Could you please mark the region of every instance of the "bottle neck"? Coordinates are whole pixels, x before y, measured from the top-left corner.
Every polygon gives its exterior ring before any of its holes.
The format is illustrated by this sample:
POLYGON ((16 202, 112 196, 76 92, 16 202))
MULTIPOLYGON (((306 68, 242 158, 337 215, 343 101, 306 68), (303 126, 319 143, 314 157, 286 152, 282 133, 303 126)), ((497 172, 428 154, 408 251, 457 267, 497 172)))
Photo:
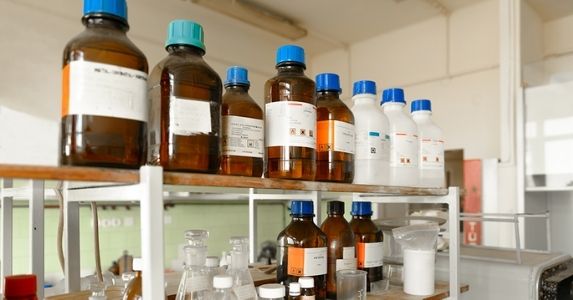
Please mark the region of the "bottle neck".
POLYGON ((232 259, 231 260, 231 269, 240 270, 247 270, 248 268, 248 252, 242 251, 233 250, 231 254, 232 259))
POLYGON ((299 73, 304 74, 305 69, 305 65, 304 64, 289 62, 287 63, 282 63, 276 66, 276 68, 279 74, 284 73, 299 73))
POLYGON ((371 94, 359 94, 354 96, 353 95, 352 99, 355 104, 371 104, 375 105, 376 101, 376 96, 371 94))
POLYGON ((129 30, 129 26, 126 20, 123 20, 119 18, 115 18, 110 16, 98 15, 87 15, 82 18, 83 23, 87 28, 94 29, 103 29, 116 30, 125 33, 129 30))
POLYGON ((414 121, 428 122, 431 121, 431 115, 432 115, 431 111, 416 111, 411 114, 414 121))
POLYGON ((292 221, 296 221, 309 222, 307 221, 313 222, 313 215, 292 215, 292 221))
POLYGON ((335 218, 339 218, 343 217, 343 214, 337 213, 328 213, 328 217, 335 218))
POLYGON ((233 84, 229 85, 226 85, 225 87, 226 91, 231 92, 243 93, 247 93, 250 87, 249 85, 237 84, 233 84))
POLYGON ((404 103, 396 102, 390 102, 382 104, 382 107, 385 112, 388 111, 402 111, 405 105, 404 103))
POLYGON ((329 90, 325 91, 317 91, 317 97, 322 97, 331 99, 335 99, 339 98, 339 93, 338 91, 334 91, 329 90))
POLYGON ((180 44, 176 44, 172 45, 167 45, 166 49, 169 54, 175 54, 179 53, 190 54, 202 57, 205 53, 206 52, 201 49, 190 45, 180 44))
POLYGON ((371 220, 371 215, 354 215, 353 214, 352 219, 361 220, 371 220))

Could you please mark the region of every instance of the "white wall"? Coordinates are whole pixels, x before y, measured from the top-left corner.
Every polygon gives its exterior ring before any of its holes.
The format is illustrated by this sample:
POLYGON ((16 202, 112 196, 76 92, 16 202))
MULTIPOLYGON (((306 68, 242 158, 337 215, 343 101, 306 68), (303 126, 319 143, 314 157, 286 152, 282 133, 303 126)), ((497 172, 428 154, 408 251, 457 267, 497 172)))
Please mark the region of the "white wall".
MULTIPOLYGON (((66 42, 84 29, 81 23, 82 1, 53 0, 49 1, 35 0, 2 0, 0 4, 0 63, 2 67, 0 74, 0 163, 42 164, 57 165, 58 138, 60 113, 61 66, 62 52, 66 42)), ((207 52, 206 60, 223 78, 227 66, 238 64, 249 68, 252 86, 251 94, 259 103, 263 103, 263 86, 265 81, 274 74, 274 55, 277 47, 290 41, 263 30, 203 8, 188 1, 172 0, 159 1, 147 0, 131 0, 129 4, 129 20, 131 29, 128 35, 147 56, 150 70, 165 56, 164 45, 168 23, 173 19, 180 18, 192 19, 204 25, 207 52)), ((311 35, 300 42, 311 55, 314 50, 330 45, 325 41, 311 35)))

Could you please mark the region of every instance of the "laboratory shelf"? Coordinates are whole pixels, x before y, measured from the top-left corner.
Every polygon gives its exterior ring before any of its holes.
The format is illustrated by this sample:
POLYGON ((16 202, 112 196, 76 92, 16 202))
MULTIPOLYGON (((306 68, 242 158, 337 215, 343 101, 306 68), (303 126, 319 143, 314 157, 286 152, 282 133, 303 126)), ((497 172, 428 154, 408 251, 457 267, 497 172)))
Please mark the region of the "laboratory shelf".
POLYGON ((151 276, 143 276, 143 293, 151 299, 161 299, 164 295, 163 259, 164 255, 163 204, 168 203, 203 201, 247 201, 249 209, 250 260, 254 261, 257 242, 257 203, 264 201, 287 201, 293 199, 304 199, 313 200, 317 224, 321 216, 321 201, 333 199, 371 201, 377 203, 411 203, 446 204, 449 208, 450 233, 449 284, 450 298, 457 299, 459 295, 459 207, 460 191, 458 187, 442 188, 425 188, 367 185, 274 179, 189 173, 167 172, 156 166, 144 166, 137 170, 83 167, 62 167, 7 165, 0 165, 0 197, 2 209, 2 230, 0 234, 2 245, 2 259, 1 277, 12 273, 12 213, 14 201, 28 201, 30 209, 31 272, 38 275, 39 296, 42 296, 44 250, 43 245, 43 216, 44 201, 48 198, 53 198, 53 188, 48 189, 46 183, 63 182, 62 190, 64 217, 65 287, 68 292, 80 291, 80 250, 77 243, 79 239, 79 207, 82 202, 136 203, 140 206, 141 230, 141 252, 144 264, 143 271, 151 276), (14 187, 14 179, 24 179, 26 184, 14 187))

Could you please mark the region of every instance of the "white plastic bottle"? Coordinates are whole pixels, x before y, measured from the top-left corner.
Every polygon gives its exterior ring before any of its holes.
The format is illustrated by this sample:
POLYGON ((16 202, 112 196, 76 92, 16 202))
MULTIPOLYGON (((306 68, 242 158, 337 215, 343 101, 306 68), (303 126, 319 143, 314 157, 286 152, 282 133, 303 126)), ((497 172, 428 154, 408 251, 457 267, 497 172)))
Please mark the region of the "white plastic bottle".
POLYGON ((284 300, 285 295, 286 293, 285 288, 286 287, 280 284, 275 283, 273 284, 265 284, 261 286, 258 287, 259 299, 260 300, 284 300))
POLYGON ((233 286, 233 277, 229 275, 216 275, 213 279, 213 286, 214 288, 212 296, 210 299, 215 300, 237 300, 237 298, 233 292, 232 288, 233 286))
POLYGON ((414 100, 411 104, 411 111, 412 117, 418 128, 419 154, 419 185, 425 187, 445 187, 444 152, 444 140, 442 131, 432 120, 431 116, 432 114, 431 101, 426 99, 414 100))
POLYGON ((389 123, 387 118, 378 107, 376 103, 376 86, 375 82, 367 80, 362 80, 354 83, 352 99, 354 103, 351 110, 354 115, 356 135, 354 184, 364 184, 385 185, 389 184, 389 155, 390 151, 389 132, 389 123))
POLYGON ((418 147, 417 126, 407 113, 403 109, 406 104, 403 89, 397 88, 383 90, 382 101, 382 108, 389 121, 390 127, 390 184, 396 186, 418 186, 418 147))

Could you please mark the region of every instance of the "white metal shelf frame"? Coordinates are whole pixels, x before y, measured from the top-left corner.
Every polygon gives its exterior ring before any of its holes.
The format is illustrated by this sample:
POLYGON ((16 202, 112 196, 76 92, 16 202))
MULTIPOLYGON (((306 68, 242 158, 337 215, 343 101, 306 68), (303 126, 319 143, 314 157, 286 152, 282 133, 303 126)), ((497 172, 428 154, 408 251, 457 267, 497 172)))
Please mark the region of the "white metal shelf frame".
MULTIPOLYGON (((125 185, 107 184, 76 185, 68 183, 64 184, 64 249, 66 257, 65 274, 66 292, 80 291, 80 252, 79 245, 67 241, 79 241, 79 202, 139 202, 140 208, 141 221, 141 252, 144 263, 143 270, 148 275, 144 276, 143 293, 152 296, 146 299, 161 299, 164 295, 164 277, 163 270, 164 252, 163 209, 164 199, 169 198, 169 193, 164 192, 162 167, 144 166, 140 169, 140 180, 138 184, 125 185)), ((459 232, 459 188, 450 188, 447 195, 435 196, 413 196, 389 195, 377 193, 351 193, 352 200, 371 201, 377 203, 426 203, 430 204, 443 203, 449 205, 450 237, 450 298, 459 299, 459 236, 455 233, 459 232)), ((44 182, 40 180, 30 181, 36 183, 24 188, 11 189, 11 180, 5 180, 1 190, 2 210, 2 236, 3 248, 12 242, 11 227, 11 218, 4 218, 11 212, 13 197, 17 194, 29 199, 40 199, 31 202, 30 221, 35 224, 41 221, 42 226, 34 227, 42 230, 42 234, 34 231, 31 236, 33 246, 38 244, 41 239, 41 255, 35 252, 32 259, 33 273, 43 274, 43 218, 44 182)), ((250 260, 254 262, 257 238, 257 222, 256 203, 260 201, 302 199, 313 201, 315 210, 315 224, 321 219, 320 201, 324 199, 322 191, 306 191, 290 190, 288 194, 267 193, 263 190, 248 188, 249 217, 250 260)), ((12 251, 2 251, 2 261, 11 261, 12 251)), ((2 264, 2 276, 11 274, 11 265, 2 264)), ((42 278, 38 284, 44 284, 42 278)), ((232 188, 233 192, 240 188, 232 188)), ((213 198, 205 196, 206 200, 213 198)), ((197 187, 190 187, 192 191, 197 187)))

